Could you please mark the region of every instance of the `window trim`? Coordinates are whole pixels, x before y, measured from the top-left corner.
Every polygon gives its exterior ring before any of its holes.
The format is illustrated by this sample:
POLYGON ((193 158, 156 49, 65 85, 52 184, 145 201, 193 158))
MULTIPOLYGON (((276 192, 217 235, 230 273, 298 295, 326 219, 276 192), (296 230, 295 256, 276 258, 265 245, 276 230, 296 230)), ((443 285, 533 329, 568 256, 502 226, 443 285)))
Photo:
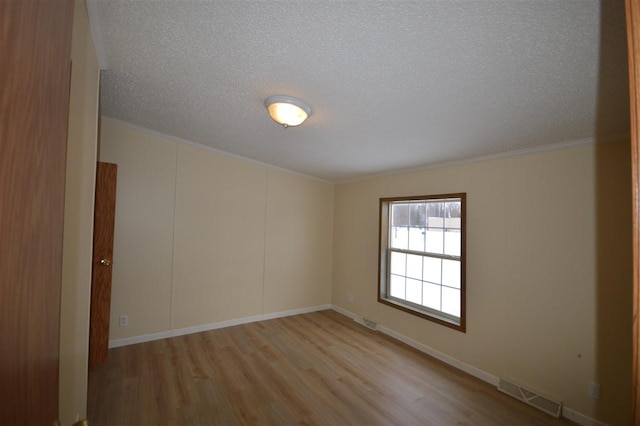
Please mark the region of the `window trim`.
POLYGON ((466 193, 451 193, 431 195, 395 197, 379 198, 379 205, 378 277, 378 302, 445 326, 461 332, 466 333, 466 193), (387 269, 389 261, 388 241, 390 214, 389 206, 394 202, 403 201, 425 201, 458 198, 461 202, 461 220, 460 229, 461 237, 460 260, 460 316, 459 323, 446 317, 446 315, 435 310, 384 294, 383 289, 389 285, 387 269))

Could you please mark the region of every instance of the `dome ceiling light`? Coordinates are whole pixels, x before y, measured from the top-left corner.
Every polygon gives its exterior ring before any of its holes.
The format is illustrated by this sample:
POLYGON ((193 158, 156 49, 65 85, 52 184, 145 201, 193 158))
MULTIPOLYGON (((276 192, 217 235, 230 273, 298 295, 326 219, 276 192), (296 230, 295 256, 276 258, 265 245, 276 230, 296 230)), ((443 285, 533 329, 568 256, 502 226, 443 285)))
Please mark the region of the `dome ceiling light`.
POLYGON ((293 97, 282 95, 269 96, 265 101, 265 107, 267 108, 272 119, 286 128, 301 125, 311 114, 311 108, 303 101, 293 97))

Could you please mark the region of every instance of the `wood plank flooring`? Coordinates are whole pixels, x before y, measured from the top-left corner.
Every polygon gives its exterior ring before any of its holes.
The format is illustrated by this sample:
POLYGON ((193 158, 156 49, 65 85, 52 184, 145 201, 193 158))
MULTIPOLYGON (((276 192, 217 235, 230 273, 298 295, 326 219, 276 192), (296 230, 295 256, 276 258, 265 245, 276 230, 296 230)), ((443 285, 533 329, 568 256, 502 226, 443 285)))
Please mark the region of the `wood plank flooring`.
POLYGON ((90 369, 88 415, 90 426, 159 425, 541 425, 572 424, 565 420, 558 420, 501 393, 491 386, 384 335, 369 330, 332 310, 254 323, 174 338, 111 349, 107 363, 90 369))

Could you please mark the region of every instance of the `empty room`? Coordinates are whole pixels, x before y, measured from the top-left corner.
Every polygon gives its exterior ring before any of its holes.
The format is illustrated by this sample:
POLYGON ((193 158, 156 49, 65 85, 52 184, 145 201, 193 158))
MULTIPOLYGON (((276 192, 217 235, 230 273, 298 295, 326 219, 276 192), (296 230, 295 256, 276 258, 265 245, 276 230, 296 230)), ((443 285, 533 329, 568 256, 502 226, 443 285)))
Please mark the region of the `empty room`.
POLYGON ((638 3, 614 0, 522 1, 328 1, 59 0, 27 0, 5 3, 9 31, 2 50, 35 52, 19 56, 7 68, 7 120, 3 120, 2 186, 2 322, 3 370, 23 372, 2 383, 2 417, 13 423, 76 425, 556 425, 625 425, 637 422, 637 349, 634 289, 637 176, 635 74, 632 38, 638 3), (51 104, 38 111, 22 98, 29 77, 51 104), (31 375, 43 374, 44 351, 48 351, 48 393, 31 375), (60 110, 58 133, 48 130, 54 121, 14 117, 46 116, 60 110), (21 291, 20 281, 33 283, 29 294, 21 291))

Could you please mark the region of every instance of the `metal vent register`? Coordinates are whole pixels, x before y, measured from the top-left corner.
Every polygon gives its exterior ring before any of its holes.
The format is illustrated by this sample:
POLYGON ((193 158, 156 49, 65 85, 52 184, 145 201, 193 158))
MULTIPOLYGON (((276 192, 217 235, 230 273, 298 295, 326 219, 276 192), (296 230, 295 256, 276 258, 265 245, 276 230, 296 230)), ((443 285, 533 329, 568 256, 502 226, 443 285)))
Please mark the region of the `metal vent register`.
POLYGON ((562 412, 562 402, 553 400, 527 389, 501 378, 498 385, 497 389, 502 392, 511 396, 545 412, 559 418, 562 412))

